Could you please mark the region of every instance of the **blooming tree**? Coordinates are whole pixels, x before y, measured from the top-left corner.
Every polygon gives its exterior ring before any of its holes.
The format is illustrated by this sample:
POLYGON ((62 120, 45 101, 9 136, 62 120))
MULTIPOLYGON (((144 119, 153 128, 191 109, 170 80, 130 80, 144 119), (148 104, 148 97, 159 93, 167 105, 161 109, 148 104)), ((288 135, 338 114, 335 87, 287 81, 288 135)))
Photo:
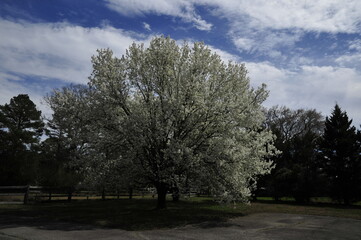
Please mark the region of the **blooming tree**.
MULTIPOLYGON (((273 136, 269 131, 262 129, 264 118, 261 104, 268 95, 264 85, 254 90, 250 85, 245 65, 235 63, 224 63, 216 53, 212 53, 203 43, 195 42, 191 48, 186 42, 180 47, 172 38, 158 37, 152 40, 146 49, 143 45, 132 44, 122 58, 115 57, 110 49, 98 50, 98 55, 92 57, 93 72, 89 79, 87 94, 77 95, 80 99, 72 102, 76 116, 80 111, 86 120, 82 123, 88 126, 86 145, 88 149, 86 158, 91 162, 90 152, 100 157, 94 157, 103 161, 117 160, 120 168, 137 175, 137 179, 151 184, 158 190, 158 208, 164 208, 167 191, 173 188, 181 189, 199 184, 208 186, 214 195, 222 199, 231 200, 247 200, 252 187, 256 182, 258 176, 270 172, 272 162, 263 160, 276 152, 272 144, 273 136)), ((53 95, 49 96, 48 101, 56 114, 62 103, 69 102, 66 97, 70 89, 55 90, 53 95)))

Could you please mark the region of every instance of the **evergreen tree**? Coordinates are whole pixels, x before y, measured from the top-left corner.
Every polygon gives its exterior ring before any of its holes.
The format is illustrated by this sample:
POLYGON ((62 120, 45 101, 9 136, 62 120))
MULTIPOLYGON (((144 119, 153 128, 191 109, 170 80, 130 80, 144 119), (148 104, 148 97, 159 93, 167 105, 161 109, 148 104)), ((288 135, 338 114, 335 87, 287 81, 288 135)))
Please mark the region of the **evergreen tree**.
POLYGON ((360 199, 361 164, 357 140, 357 135, 355 127, 351 125, 352 121, 348 117, 346 112, 342 111, 340 107, 336 104, 331 116, 326 118, 325 127, 323 137, 321 144, 321 160, 324 173, 327 177, 329 185, 328 188, 330 196, 334 199, 345 204, 349 204, 353 201, 360 199))
POLYGON ((0 185, 18 185, 34 183, 37 177, 37 162, 40 138, 43 131, 43 123, 41 117, 41 111, 37 110, 35 105, 26 94, 21 94, 10 99, 10 104, 0 105, 0 161, 1 165, 0 174, 0 185))

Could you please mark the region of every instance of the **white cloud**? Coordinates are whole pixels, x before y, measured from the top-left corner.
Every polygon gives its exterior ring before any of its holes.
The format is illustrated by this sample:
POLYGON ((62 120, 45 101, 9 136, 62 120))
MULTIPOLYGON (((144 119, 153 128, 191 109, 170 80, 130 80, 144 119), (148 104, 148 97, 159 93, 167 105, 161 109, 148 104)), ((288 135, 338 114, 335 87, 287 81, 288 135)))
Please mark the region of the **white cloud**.
POLYGON ((281 58, 283 54, 280 49, 286 47, 293 47, 301 38, 305 32, 313 32, 318 33, 322 32, 333 33, 361 33, 361 1, 357 0, 329 0, 307 1, 285 0, 256 0, 252 1, 246 0, 176 0, 172 1, 162 0, 145 1, 141 0, 126 1, 122 0, 107 0, 107 6, 112 9, 123 15, 132 16, 137 16, 147 14, 167 15, 181 18, 185 22, 192 22, 199 30, 211 30, 212 24, 206 22, 197 12, 197 7, 201 6, 207 9, 212 9, 210 13, 218 17, 228 19, 229 25, 229 35, 238 49, 250 53, 256 53, 268 56, 274 58, 281 58))
POLYGON ((174 0, 170 1, 164 0, 154 0, 150 1, 138 0, 127 1, 121 0, 107 0, 107 6, 111 9, 123 15, 129 16, 142 15, 149 13, 172 16, 181 18, 184 22, 188 22, 192 23, 197 29, 207 31, 211 30, 213 24, 208 23, 204 20, 196 13, 194 4, 190 1, 180 0, 174 0))
POLYGON ((143 22, 143 28, 148 31, 151 31, 151 28, 149 24, 145 22, 143 22))
POLYGON ((349 42, 349 46, 348 47, 350 51, 342 55, 338 56, 335 60, 336 63, 343 67, 348 67, 357 69, 361 70, 361 40, 357 39, 349 42))
POLYGON ((253 40, 249 38, 240 37, 234 36, 234 37, 233 41, 236 47, 240 49, 244 50, 248 52, 251 52, 254 47, 256 44, 257 43, 253 40))
POLYGON ((231 54, 225 51, 219 49, 213 46, 208 46, 211 51, 218 54, 225 63, 228 63, 229 61, 236 62, 240 63, 241 59, 237 55, 231 54))
POLYGON ((281 69, 274 66, 270 62, 254 63, 250 62, 245 64, 249 71, 252 85, 257 86, 262 82, 266 83, 271 94, 264 104, 268 107, 275 105, 285 105, 291 108, 314 108, 320 111, 325 115, 329 115, 336 102, 345 110, 348 112, 350 118, 354 118, 354 124, 358 126, 361 122, 361 109, 358 107, 361 102, 361 72, 351 68, 324 66, 324 67, 308 65, 303 66, 297 71, 292 71, 285 69, 281 69))
POLYGON ((44 96, 51 91, 54 84, 54 79, 60 80, 59 85, 61 82, 74 83, 86 83, 91 73, 91 56, 96 54, 96 49, 109 47, 118 57, 125 53, 125 49, 131 44, 141 37, 145 42, 149 42, 150 37, 145 39, 144 36, 138 36, 133 33, 124 31, 108 26, 104 26, 104 28, 85 28, 67 23, 46 23, 14 22, 0 18, 0 36, 7 36, 0 38, 0 104, 8 103, 11 98, 20 94, 26 93, 43 112, 45 114, 49 116, 51 112, 49 108, 41 103, 44 96), (29 77, 37 81, 28 81, 29 77))
POLYGON ((302 66, 302 75, 300 76, 305 86, 304 87, 308 89, 313 89, 313 91, 320 91, 326 90, 321 94, 325 97, 337 100, 344 100, 359 99, 361 103, 361 73, 351 68, 347 68, 327 66, 320 67, 316 66, 302 66))
POLYGON ((325 0, 313 1, 279 0, 256 0, 252 1, 242 0, 202 0, 202 4, 212 4, 216 9, 214 12, 219 16, 227 18, 230 23, 229 35, 238 49, 243 52, 267 56, 282 62, 290 55, 290 51, 295 49, 296 44, 301 41, 305 33, 313 32, 317 34, 323 32, 335 34, 338 33, 361 33, 361 1, 357 0, 325 0))
MULTIPOLYGON (((306 98, 315 105, 323 105, 323 110, 332 101, 339 103, 341 107, 349 113, 349 117, 355 119, 354 124, 361 124, 361 109, 358 107, 361 102, 361 72, 360 72, 352 68, 324 66, 326 67, 308 66, 304 66, 302 70, 302 75, 299 77, 303 80, 304 84, 298 93, 306 98)), ((326 112, 329 116, 330 111, 326 112)), ((332 105, 328 107, 331 109, 332 105)))
POLYGON ((360 32, 359 26, 361 19, 361 1, 357 0, 328 0, 308 1, 286 0, 255 0, 251 1, 247 0, 175 0, 171 1, 163 0, 154 0, 150 1, 136 0, 129 1, 121 0, 107 0, 108 7, 124 15, 140 15, 148 13, 161 14, 184 18, 188 21, 192 21, 196 19, 201 19, 195 10, 197 6, 212 6, 212 13, 216 13, 219 16, 232 20, 232 22, 243 23, 242 28, 246 22, 252 28, 291 29, 295 28, 307 31, 327 32, 338 33, 338 32, 351 33, 360 32))
POLYGON ((251 1, 247 0, 194 0, 193 3, 204 4, 210 4, 217 8, 214 12, 239 23, 248 23, 251 28, 257 29, 261 28, 280 29, 301 29, 307 31, 326 32, 339 33, 337 32, 352 33, 360 32, 359 26, 361 19, 361 2, 358 0, 329 0, 307 1, 285 0, 255 0, 251 1))
POLYGON ((96 49, 109 47, 118 55, 125 53, 125 49, 136 39, 132 33, 123 31, 109 26, 104 28, 85 28, 65 23, 44 23, 12 22, 4 19, 0 19, 0 36, 7 36, 0 39, 0 63, 1 61, 0 72, 8 79, 13 78, 12 73, 36 76, 42 79, 54 78, 73 83, 85 83, 91 72, 91 65, 90 60, 92 55, 96 54, 96 49))
POLYGON ((8 74, 4 72, 0 72, 0 82, 2 78, 3 79, 6 79, 14 81, 17 81, 22 80, 21 77, 11 74, 8 74))
POLYGON ((337 63, 341 66, 344 67, 359 68, 360 70, 361 66, 361 50, 359 53, 349 54, 343 55, 336 58, 335 61, 337 63))
POLYGON ((288 48, 292 48, 295 44, 295 43, 301 39, 302 35, 301 31, 273 31, 269 29, 250 29, 239 27, 234 27, 230 34, 230 38, 231 37, 235 45, 239 50, 248 52, 249 53, 258 53, 269 56, 273 58, 281 57, 280 49, 288 48), (246 37, 242 37, 245 35, 246 37))
POLYGON ((212 28, 213 24, 209 23, 208 23, 204 20, 197 16, 195 18, 192 14, 188 16, 190 17, 185 19, 189 19, 190 22, 193 22, 195 27, 200 30, 205 31, 210 31, 212 28))
POLYGON ((260 86, 263 82, 267 85, 267 89, 270 91, 270 95, 268 99, 265 104, 268 107, 282 103, 288 96, 288 85, 289 85, 288 81, 289 77, 293 75, 293 73, 288 71, 284 69, 280 69, 272 65, 271 63, 267 62, 256 63, 252 62, 246 62, 245 65, 248 70, 251 81, 251 85, 254 87, 260 86))
POLYGON ((123 15, 131 16, 134 15, 142 15, 149 12, 151 13, 158 14, 172 15, 175 16, 182 15, 182 9, 192 8, 192 5, 184 1, 177 1, 179 0, 171 1, 160 0, 146 1, 134 0, 130 1, 116 0, 106 0, 108 7, 118 12, 123 15))
POLYGON ((301 41, 304 34, 310 32, 319 33, 323 32, 330 33, 361 33, 361 1, 357 0, 330 0, 308 1, 284 0, 256 0, 252 1, 244 0, 201 0, 201 4, 212 4, 216 10, 212 11, 219 16, 227 18, 230 24, 229 36, 240 50, 248 53, 265 55, 277 59, 282 59, 283 55, 288 53, 282 53, 282 50, 294 49, 295 44, 301 41))
POLYGON ((361 52, 361 41, 360 39, 356 39, 358 40, 351 41, 349 45, 349 49, 356 50, 360 52, 361 52))

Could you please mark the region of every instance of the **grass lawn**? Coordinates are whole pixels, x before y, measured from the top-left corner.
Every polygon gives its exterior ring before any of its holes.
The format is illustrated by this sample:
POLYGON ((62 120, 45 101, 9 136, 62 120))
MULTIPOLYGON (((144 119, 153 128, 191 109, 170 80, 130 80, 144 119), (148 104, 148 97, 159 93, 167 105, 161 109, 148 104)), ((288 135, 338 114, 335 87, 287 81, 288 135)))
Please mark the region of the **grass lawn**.
POLYGON ((361 206, 346 207, 328 204, 302 205, 297 205, 290 203, 275 203, 271 201, 254 202, 250 205, 243 204, 231 205, 220 205, 207 198, 192 198, 189 200, 185 200, 175 203, 169 201, 167 204, 168 208, 163 210, 154 210, 156 203, 156 199, 135 199, 131 200, 125 199, 100 201, 102 200, 81 200, 69 202, 62 201, 45 203, 37 203, 26 205, 20 205, 0 204, 0 215, 7 215, 30 216, 44 219, 68 221, 91 224, 104 227, 112 227, 130 230, 138 230, 166 228, 170 228, 207 221, 225 221, 229 218, 242 216, 254 213, 264 213, 271 212, 334 216, 361 219, 361 206))

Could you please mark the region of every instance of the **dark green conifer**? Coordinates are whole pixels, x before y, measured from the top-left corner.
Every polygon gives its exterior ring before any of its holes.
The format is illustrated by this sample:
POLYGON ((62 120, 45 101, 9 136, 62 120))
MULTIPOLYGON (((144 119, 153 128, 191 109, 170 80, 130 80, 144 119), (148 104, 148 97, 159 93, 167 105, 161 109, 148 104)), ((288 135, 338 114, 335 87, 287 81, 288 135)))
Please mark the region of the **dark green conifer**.
POLYGON ((348 204, 360 198, 361 165, 358 146, 356 128, 351 125, 353 120, 349 120, 346 112, 342 111, 340 107, 336 104, 331 116, 326 118, 325 127, 322 141, 320 146, 322 167, 325 174, 328 180, 328 188, 330 196, 335 200, 348 204))

